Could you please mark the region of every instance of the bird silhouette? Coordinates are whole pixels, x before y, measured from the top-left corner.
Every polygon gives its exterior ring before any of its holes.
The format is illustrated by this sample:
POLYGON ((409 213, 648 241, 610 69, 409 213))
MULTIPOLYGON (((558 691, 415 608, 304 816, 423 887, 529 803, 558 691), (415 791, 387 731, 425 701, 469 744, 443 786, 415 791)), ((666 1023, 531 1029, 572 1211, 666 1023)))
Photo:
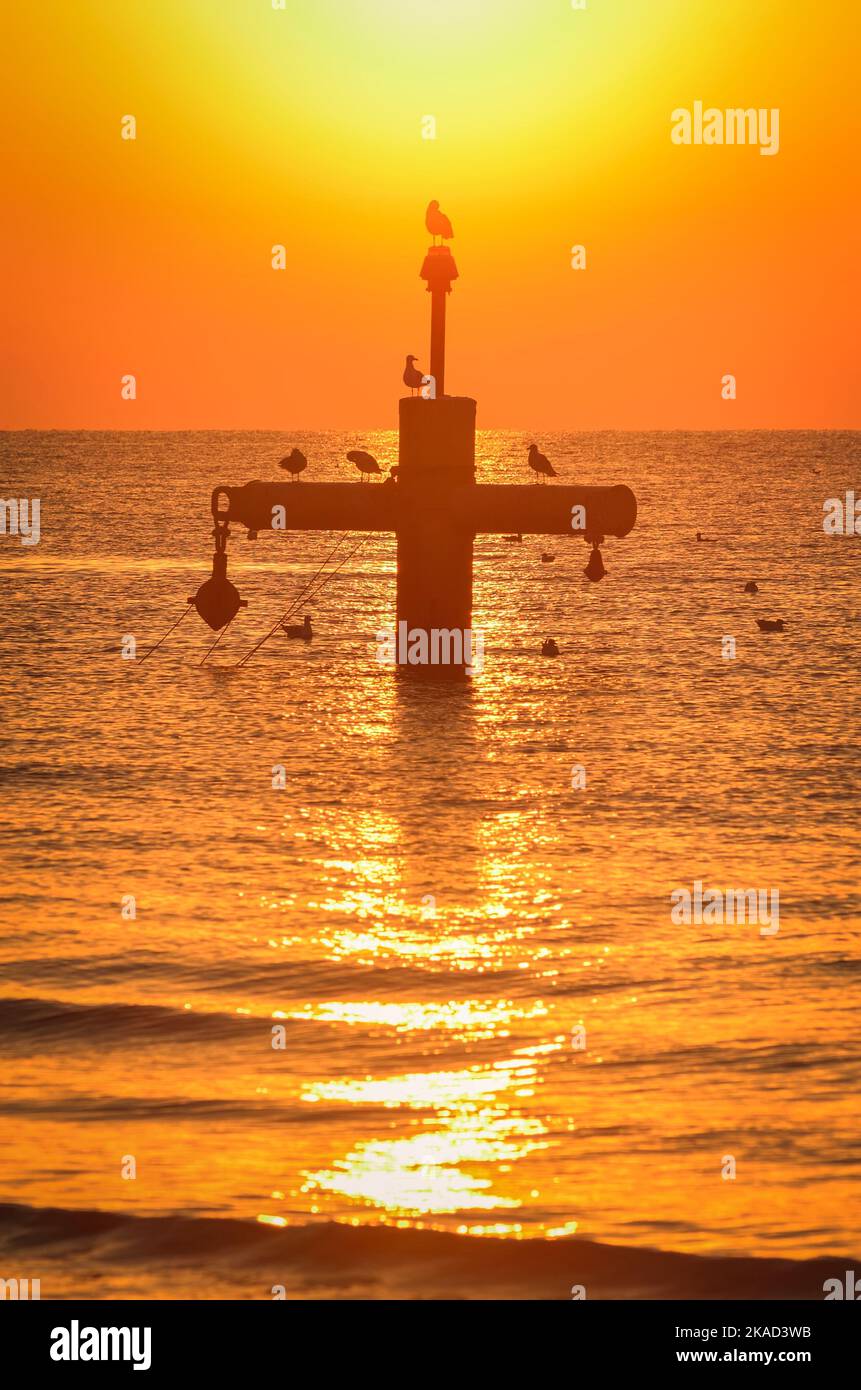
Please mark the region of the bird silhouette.
POLYGON ((542 644, 541 652, 542 656, 555 657, 559 655, 559 647, 553 638, 547 637, 542 644))
POLYGON ((541 554, 541 562, 546 564, 555 561, 555 554, 543 552, 541 554))
POLYGON ((513 535, 507 535, 503 536, 503 540, 512 543, 522 543, 522 533, 518 533, 513 535))
POLYGON ((298 475, 307 468, 308 462, 306 458, 298 449, 294 447, 290 454, 280 461, 279 466, 293 476, 293 481, 299 481, 298 475))
POLYGON ((372 475, 380 475, 382 471, 376 459, 366 451, 354 450, 347 453, 346 458, 354 463, 361 475, 360 481, 364 481, 372 475))
POLYGON ((412 364, 418 359, 413 355, 406 356, 406 363, 403 375, 403 382, 412 392, 422 387, 424 379, 424 374, 418 369, 414 368, 412 364))
POLYGON ((453 229, 448 216, 441 212, 438 201, 434 200, 429 203, 426 212, 426 228, 433 238, 433 244, 436 244, 436 238, 439 237, 444 240, 453 239, 453 229))
POLYGON ((766 632, 784 632, 784 620, 780 619, 776 620, 766 619, 757 619, 757 624, 761 631, 766 632))
POLYGON ((758 586, 755 581, 748 581, 744 587, 744 592, 750 594, 755 594, 759 592, 758 586))
POLYGON ((282 621, 281 626, 287 637, 291 639, 298 639, 308 641, 312 639, 313 635, 310 616, 305 615, 302 624, 289 624, 285 621, 282 621))
POLYGON ((540 452, 535 444, 529 445, 528 460, 528 465, 537 474, 536 481, 539 481, 541 477, 554 477, 558 476, 547 458, 540 452))

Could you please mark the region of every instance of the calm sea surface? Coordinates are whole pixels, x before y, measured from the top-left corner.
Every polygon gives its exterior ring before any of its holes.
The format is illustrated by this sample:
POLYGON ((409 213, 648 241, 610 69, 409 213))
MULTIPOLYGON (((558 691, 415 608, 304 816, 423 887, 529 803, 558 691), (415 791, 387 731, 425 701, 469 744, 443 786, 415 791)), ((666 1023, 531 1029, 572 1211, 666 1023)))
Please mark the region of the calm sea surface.
MULTIPOLYGON (((120 657, 125 634, 143 650, 161 636, 210 569, 212 486, 278 477, 277 460, 295 444, 310 457, 308 481, 355 477, 343 454, 356 446, 395 463, 395 434, 23 433, 2 435, 2 496, 41 497, 41 544, 0 536, 3 904, 0 913, 0 1042, 3 1058, 0 1200, 21 1207, 284 1224, 373 1223, 515 1237, 579 1236, 616 1245, 715 1255, 807 1256, 861 1252, 859 1089, 859 691, 861 538, 824 535, 822 501, 861 484, 861 435, 844 433, 563 435, 538 439, 565 482, 629 483, 641 508, 631 536, 605 545, 606 580, 590 586, 581 575, 588 551, 578 538, 476 539, 475 625, 485 633, 485 669, 465 688, 429 689, 403 682, 376 661, 375 632, 394 623, 395 540, 374 535, 312 603, 313 643, 272 640, 240 671, 234 666, 314 572, 337 537, 322 533, 231 537, 230 573, 249 605, 202 669, 213 636, 193 613, 143 666, 120 657), (698 880, 707 887, 779 889, 779 933, 766 937, 753 924, 673 925, 669 894, 698 880), (784 617, 785 634, 761 635, 756 617, 784 617), (557 662, 535 655, 548 632, 561 644, 557 662), (286 767, 286 788, 272 789, 273 765, 286 767), (573 765, 585 767, 586 789, 572 789, 573 765), (272 1024, 284 1024, 284 1048, 272 1049, 272 1024), (736 659, 720 655, 726 635, 736 637, 736 659)), ((526 482, 525 436, 485 431, 478 441, 478 480, 526 482)), ((51 1288, 87 1294, 82 1248, 57 1256, 51 1288)), ((168 1296, 160 1275, 138 1272, 124 1288, 168 1296)))

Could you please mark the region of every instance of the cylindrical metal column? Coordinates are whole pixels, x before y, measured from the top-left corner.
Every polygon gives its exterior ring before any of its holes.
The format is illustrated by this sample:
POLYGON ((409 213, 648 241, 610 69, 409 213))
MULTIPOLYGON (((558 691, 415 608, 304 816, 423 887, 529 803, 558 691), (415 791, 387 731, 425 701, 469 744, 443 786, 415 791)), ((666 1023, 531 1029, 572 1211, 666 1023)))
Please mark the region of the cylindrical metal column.
POLYGON ((426 633, 428 662, 399 662, 400 667, 419 677, 442 679, 462 677, 469 660, 471 636, 473 531, 468 521, 458 516, 455 499, 459 489, 474 482, 475 434, 475 401, 469 398, 448 397, 431 400, 413 397, 400 400, 399 470, 397 487, 399 496, 397 606, 399 654, 402 658, 411 634, 426 633), (433 652, 446 651, 448 659, 433 661, 433 652), (466 653, 463 660, 450 659, 459 651, 466 653))

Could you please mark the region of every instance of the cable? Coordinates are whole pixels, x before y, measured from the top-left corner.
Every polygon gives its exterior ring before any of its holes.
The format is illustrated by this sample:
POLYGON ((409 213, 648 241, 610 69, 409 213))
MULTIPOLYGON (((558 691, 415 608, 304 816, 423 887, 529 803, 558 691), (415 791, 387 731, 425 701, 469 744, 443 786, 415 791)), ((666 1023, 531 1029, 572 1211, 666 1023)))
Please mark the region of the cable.
POLYGON ((160 640, 139 658, 137 664, 140 664, 148 658, 154 651, 158 649, 166 639, 178 626, 182 619, 192 610, 193 604, 188 604, 181 615, 171 626, 160 640))
POLYGON ((335 552, 343 542, 351 533, 347 532, 341 535, 318 569, 286 611, 275 623, 272 627, 236 665, 243 666, 257 650, 273 635, 283 621, 284 622, 292 615, 298 605, 306 596, 309 590, 335 552))
POLYGON ((200 667, 205 663, 210 655, 215 649, 227 631, 237 615, 235 614, 222 629, 214 641, 204 655, 199 664, 200 667))
POLYGON ((348 532, 342 535, 310 581, 292 603, 284 615, 278 619, 274 625, 237 664, 237 667, 244 666, 250 659, 275 633, 282 624, 292 615, 303 600, 310 601, 318 596, 326 585, 369 539, 371 532, 364 535, 354 547, 343 557, 335 568, 324 575, 318 586, 309 593, 325 567, 343 541, 353 534, 348 532))

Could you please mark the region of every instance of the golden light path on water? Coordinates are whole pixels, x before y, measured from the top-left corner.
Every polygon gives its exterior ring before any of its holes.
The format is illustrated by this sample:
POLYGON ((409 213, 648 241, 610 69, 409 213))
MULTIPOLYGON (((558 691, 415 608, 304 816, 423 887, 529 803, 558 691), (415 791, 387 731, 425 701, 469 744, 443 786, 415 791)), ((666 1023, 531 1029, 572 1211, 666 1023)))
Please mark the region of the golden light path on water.
MULTIPOLYGON (((301 1192, 338 1194, 388 1216, 419 1218, 472 1210, 518 1208, 521 1198, 502 1194, 498 1187, 517 1160, 547 1146, 545 1125, 537 1118, 516 1112, 517 1102, 534 1097, 540 1057, 563 1046, 565 1038, 517 1051, 513 1058, 460 1070, 432 1071, 382 1078, 366 1077, 314 1082, 303 1090, 301 1100, 424 1110, 434 1115, 415 1136, 358 1144, 329 1169, 308 1172, 301 1192), (481 1170, 493 1164, 493 1178, 464 1171, 463 1164, 481 1170)), ((400 869, 397 852, 400 828, 397 819, 364 809, 351 820, 350 836, 366 848, 361 860, 325 859, 319 865, 323 878, 368 886, 342 896, 309 901, 309 908, 338 920, 357 919, 365 930, 320 926, 316 942, 332 961, 347 960, 368 965, 393 959, 423 968, 481 972, 511 965, 540 972, 540 962, 552 953, 531 943, 531 927, 515 920, 504 888, 510 872, 504 860, 494 855, 491 835, 481 869, 485 895, 474 913, 461 909, 452 925, 437 916, 433 895, 417 908, 399 895, 400 869)), ((495 1003, 464 1000, 437 1004, 330 1001, 305 1007, 292 1017, 313 1017, 321 1021, 385 1025, 401 1033, 445 1029, 462 1039, 510 1038, 514 1022, 545 1017, 549 1011, 540 999, 523 1008, 506 999, 495 1003)), ((520 1234, 520 1225, 496 1222, 486 1227, 461 1226, 472 1232, 520 1234)), ((539 892, 535 904, 539 910, 551 895, 539 892)), ((344 827, 329 827, 330 838, 339 839, 344 827)), ((517 813, 505 817, 516 834, 517 813)), ((556 1233, 577 1229, 574 1221, 556 1233)), ((261 908, 280 906, 261 899, 261 908)))
POLYGON ((508 1173, 513 1162, 546 1147, 546 1127, 537 1119, 516 1113, 516 1099, 532 1098, 538 1077, 536 1056, 562 1047, 562 1039, 539 1048, 524 1049, 507 1061, 459 1072, 425 1073, 388 1078, 319 1083, 303 1093, 303 1099, 312 1103, 322 1100, 433 1110, 430 1131, 405 1139, 378 1141, 358 1146, 331 1170, 308 1174, 303 1190, 338 1193, 401 1215, 419 1216, 456 1212, 464 1208, 493 1210, 520 1206, 519 1199, 494 1192, 494 1179, 466 1174, 460 1165, 494 1165, 500 1175, 508 1173))
MULTIPOLYGON (((314 1081, 301 1091, 301 1101, 425 1111, 418 1135, 359 1143, 329 1168, 306 1172, 302 1194, 334 1194, 378 1212, 381 1220, 412 1221, 465 1211, 518 1209, 524 1199, 504 1193, 505 1180, 518 1160, 549 1147, 547 1125, 517 1107, 533 1098, 541 1080, 540 1061, 571 1044, 562 1034, 551 1041, 517 1049, 512 1057, 464 1069, 314 1081)), ((339 922, 356 919, 365 929, 328 926, 324 916, 315 937, 317 946, 331 961, 370 966, 391 960, 428 970, 471 972, 512 968, 530 972, 534 979, 558 974, 555 956, 566 957, 570 948, 536 944, 528 910, 515 913, 511 905, 512 861, 498 852, 498 833, 493 823, 480 826, 476 875, 483 895, 478 907, 438 916, 433 894, 417 906, 401 897, 400 825, 396 818, 365 809, 350 818, 349 832, 334 814, 326 817, 329 842, 358 841, 365 848, 361 859, 327 858, 318 863, 323 881, 354 884, 346 895, 309 900, 308 908, 339 922)), ((537 998, 524 1008, 510 1000, 427 1003, 328 1000, 279 1017, 388 1028, 400 1033, 448 1030, 461 1040, 509 1039, 515 1024, 548 1017, 549 1009, 537 998)), ((465 1223, 456 1229, 473 1234, 522 1234, 520 1222, 465 1223)), ((532 893, 532 910, 538 924, 555 905, 553 893, 539 888, 532 893)), ((542 1223, 541 1234, 557 1236, 572 1234, 579 1223, 573 1219, 560 1224, 542 1223)), ((515 811, 503 813, 507 837, 518 837, 521 816, 515 811)), ((260 898, 261 910, 284 910, 286 903, 260 898)), ((275 949, 293 944, 286 938, 268 943, 275 949)))

